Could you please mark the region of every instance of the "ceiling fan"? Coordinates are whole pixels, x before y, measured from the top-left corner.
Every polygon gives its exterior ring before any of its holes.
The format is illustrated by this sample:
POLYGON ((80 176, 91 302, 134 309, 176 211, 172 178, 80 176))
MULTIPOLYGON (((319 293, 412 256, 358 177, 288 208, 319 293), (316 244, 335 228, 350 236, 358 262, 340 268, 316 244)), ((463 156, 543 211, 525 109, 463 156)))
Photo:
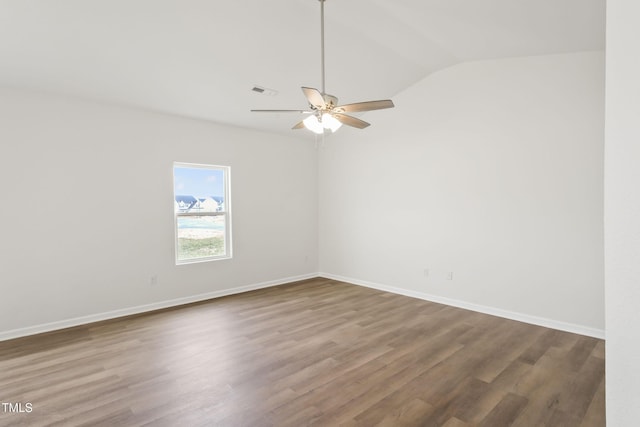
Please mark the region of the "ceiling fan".
POLYGON ((309 103, 310 111, 304 110, 250 110, 253 112, 272 112, 276 113, 285 112, 295 112, 311 115, 294 125, 291 129, 300 129, 304 127, 317 134, 323 134, 326 128, 333 132, 337 131, 343 124, 361 129, 365 128, 371 124, 345 113, 361 112, 395 107, 391 100, 380 100, 338 105, 338 98, 325 92, 325 58, 324 35, 324 6, 325 0, 319 0, 321 5, 321 62, 322 90, 308 87, 302 87, 303 93, 309 103))

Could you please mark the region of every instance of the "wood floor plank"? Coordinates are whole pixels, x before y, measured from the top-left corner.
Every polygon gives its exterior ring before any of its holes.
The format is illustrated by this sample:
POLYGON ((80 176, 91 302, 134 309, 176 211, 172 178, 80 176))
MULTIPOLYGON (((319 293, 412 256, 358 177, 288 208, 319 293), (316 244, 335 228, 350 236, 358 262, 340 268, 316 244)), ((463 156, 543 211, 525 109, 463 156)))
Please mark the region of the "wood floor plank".
POLYGON ((606 424, 605 413, 605 380, 603 377, 598 388, 580 425, 582 427, 594 427, 603 426, 606 424))
POLYGON ((595 357, 602 359, 605 359, 605 342, 602 340, 598 340, 598 341, 591 354, 594 358, 595 357))
POLYGON ((492 381, 486 388, 473 402, 469 402, 468 406, 458 409, 456 415, 459 419, 472 424, 479 424, 488 414, 502 399, 507 392, 515 392, 515 385, 532 369, 531 366, 516 359, 492 381))
POLYGON ((528 401, 526 398, 509 392, 493 409, 480 424, 480 427, 511 426, 516 419, 523 408, 527 405, 528 401))
POLYGON ((518 426, 551 425, 597 427, 605 425, 605 341, 522 323, 323 278, 317 278, 140 315, 107 321, 0 343, 0 401, 33 405, 31 413, 0 411, 0 426, 115 426, 308 426, 518 426))
POLYGON ((427 418, 432 411, 432 406, 419 399, 413 399, 404 404, 400 404, 389 408, 381 414, 382 420, 374 424, 362 423, 358 425, 364 426, 389 427, 399 427, 416 425, 416 420, 423 420, 427 418))
POLYGON ((464 422, 457 418, 453 417, 444 424, 443 427, 467 427, 470 425, 469 424, 464 422))
POLYGON ((524 351, 520 354, 519 359, 524 362, 534 365, 541 356, 546 353, 549 348, 556 340, 559 332, 554 330, 547 330, 542 332, 534 342, 524 351))

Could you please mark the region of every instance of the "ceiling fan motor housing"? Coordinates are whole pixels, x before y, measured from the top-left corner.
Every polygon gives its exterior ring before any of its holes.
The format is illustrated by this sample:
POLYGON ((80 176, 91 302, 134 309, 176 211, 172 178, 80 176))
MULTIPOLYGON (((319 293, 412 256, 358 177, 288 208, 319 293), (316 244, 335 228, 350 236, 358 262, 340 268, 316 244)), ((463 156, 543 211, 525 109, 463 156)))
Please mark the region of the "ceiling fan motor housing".
MULTIPOLYGON (((333 109, 334 107, 338 105, 338 98, 332 95, 326 94, 322 94, 322 96, 325 102, 325 107, 321 110, 325 111, 329 111, 333 109)), ((318 108, 310 103, 311 108, 315 110, 319 109, 318 108)))

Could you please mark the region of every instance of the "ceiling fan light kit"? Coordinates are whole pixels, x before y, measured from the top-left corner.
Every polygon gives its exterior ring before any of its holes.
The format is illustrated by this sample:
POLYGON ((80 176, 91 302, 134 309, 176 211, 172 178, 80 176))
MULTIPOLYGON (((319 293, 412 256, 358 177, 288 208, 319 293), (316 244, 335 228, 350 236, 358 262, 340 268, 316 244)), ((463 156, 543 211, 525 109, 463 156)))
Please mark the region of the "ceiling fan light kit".
POLYGON ((311 114, 291 128, 298 129, 305 128, 317 134, 323 134, 327 128, 332 132, 336 132, 343 124, 360 129, 363 129, 371 124, 345 113, 361 112, 382 109, 391 108, 395 106, 391 100, 387 100, 369 101, 342 105, 338 105, 338 98, 332 95, 327 94, 325 90, 325 58, 324 35, 324 4, 326 0, 319 0, 321 7, 321 60, 322 92, 314 88, 302 87, 302 90, 308 102, 311 111, 299 110, 250 110, 253 112, 294 112, 307 114, 311 114))
POLYGON ((342 125, 342 123, 330 114, 325 113, 319 118, 315 115, 311 115, 306 118, 302 122, 307 129, 317 134, 323 134, 325 129, 328 129, 332 132, 336 132, 342 125))

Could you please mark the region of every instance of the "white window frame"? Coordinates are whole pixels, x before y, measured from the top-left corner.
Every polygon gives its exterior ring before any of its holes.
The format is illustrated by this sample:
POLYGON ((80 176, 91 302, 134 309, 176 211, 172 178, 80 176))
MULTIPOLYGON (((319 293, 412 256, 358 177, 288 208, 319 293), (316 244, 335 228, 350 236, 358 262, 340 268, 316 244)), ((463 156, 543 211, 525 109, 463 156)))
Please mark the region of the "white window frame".
POLYGON ((176 265, 181 265, 213 261, 231 259, 232 255, 231 198, 230 171, 230 166, 178 162, 174 162, 172 168, 173 181, 174 185, 173 197, 174 203, 174 227, 175 237, 174 248, 176 265), (175 191, 175 167, 184 168, 188 168, 214 170, 223 172, 224 180, 223 186, 224 190, 223 210, 214 212, 177 212, 175 209, 175 202, 178 195, 175 191), (221 255, 215 256, 184 259, 179 259, 178 254, 178 218, 183 217, 193 217, 196 216, 224 216, 225 220, 224 241, 225 253, 221 255))

